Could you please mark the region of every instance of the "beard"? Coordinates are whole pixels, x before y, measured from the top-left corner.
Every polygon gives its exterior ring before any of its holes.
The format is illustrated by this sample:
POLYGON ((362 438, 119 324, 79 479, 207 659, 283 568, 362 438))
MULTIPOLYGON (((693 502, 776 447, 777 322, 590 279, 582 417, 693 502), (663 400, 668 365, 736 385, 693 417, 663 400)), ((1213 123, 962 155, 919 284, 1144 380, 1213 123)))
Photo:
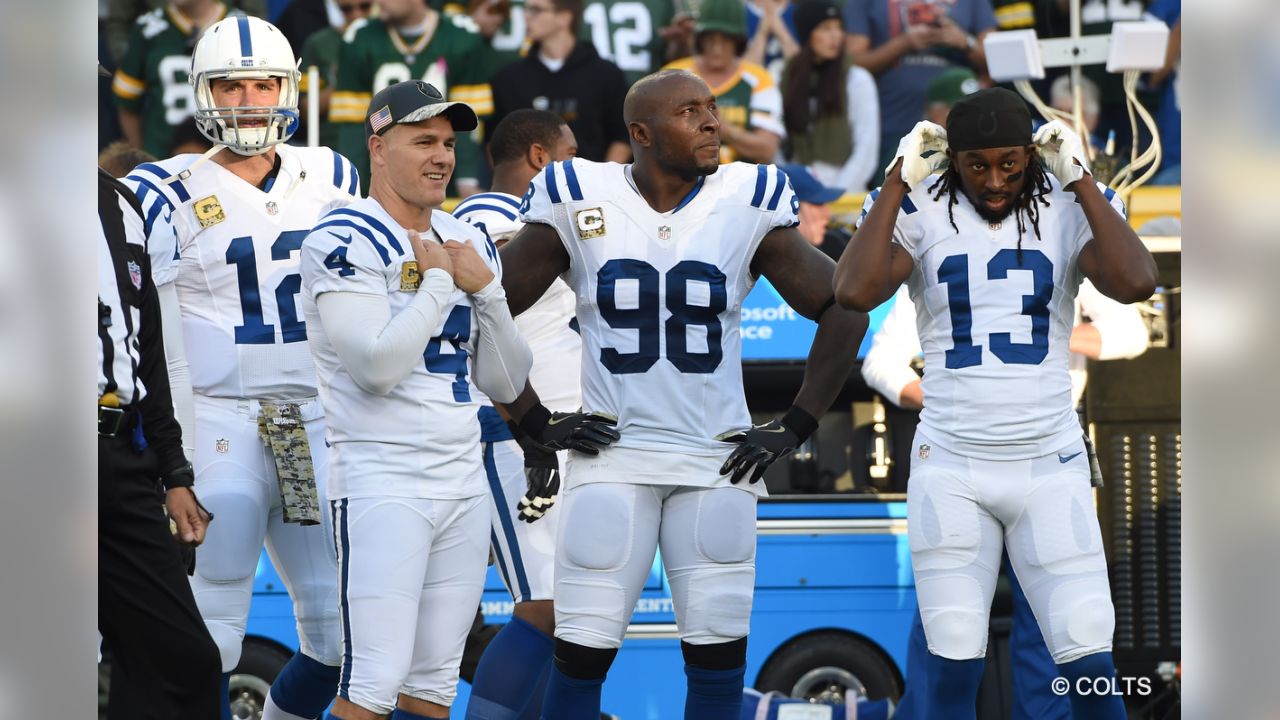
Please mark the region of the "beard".
POLYGON ((985 205, 984 199, 993 196, 983 195, 979 195, 976 199, 970 195, 968 199, 980 217, 989 223, 1001 223, 1011 215, 1017 209, 1016 200, 1016 196, 1010 195, 1005 195, 1008 199, 1003 209, 999 210, 992 210, 985 205))

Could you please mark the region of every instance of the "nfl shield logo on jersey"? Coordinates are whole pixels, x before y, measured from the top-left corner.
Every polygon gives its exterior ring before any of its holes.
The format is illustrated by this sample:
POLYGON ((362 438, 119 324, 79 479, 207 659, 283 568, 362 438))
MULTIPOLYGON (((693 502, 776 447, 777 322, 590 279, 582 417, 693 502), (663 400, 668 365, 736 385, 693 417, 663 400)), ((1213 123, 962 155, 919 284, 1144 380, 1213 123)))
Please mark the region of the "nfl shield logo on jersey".
POLYGON ((671 237, 671 228, 668 226, 660 226, 658 229, 658 240, 664 242, 669 241, 671 237))
POLYGON ((218 438, 215 443, 215 451, 219 454, 225 454, 229 452, 229 441, 224 438, 218 438))
POLYGON ((267 201, 265 208, 269 215, 274 216, 279 213, 279 209, 277 203, 273 201, 267 201))
POLYGON ((129 275, 132 283, 136 289, 141 290, 142 284, 142 279, 141 268, 137 262, 130 260, 127 264, 129 275))
POLYGON ((930 453, 931 447, 927 444, 922 444, 919 448, 918 455, 921 460, 927 459, 930 453))

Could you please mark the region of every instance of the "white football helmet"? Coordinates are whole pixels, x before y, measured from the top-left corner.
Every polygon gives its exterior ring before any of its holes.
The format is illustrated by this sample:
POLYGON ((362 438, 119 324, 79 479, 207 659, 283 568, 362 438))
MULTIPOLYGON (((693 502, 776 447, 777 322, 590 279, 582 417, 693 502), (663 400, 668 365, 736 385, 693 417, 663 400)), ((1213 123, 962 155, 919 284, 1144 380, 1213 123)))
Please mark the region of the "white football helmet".
POLYGON ((225 145, 238 154, 249 156, 261 154, 272 146, 287 141, 297 129, 300 71, 289 42, 277 28, 262 19, 246 16, 230 16, 212 25, 204 31, 193 52, 190 79, 195 89, 197 127, 214 145, 225 145), (258 79, 279 77, 281 85, 280 95, 275 105, 230 107, 216 105, 212 91, 212 81, 220 79, 258 79))

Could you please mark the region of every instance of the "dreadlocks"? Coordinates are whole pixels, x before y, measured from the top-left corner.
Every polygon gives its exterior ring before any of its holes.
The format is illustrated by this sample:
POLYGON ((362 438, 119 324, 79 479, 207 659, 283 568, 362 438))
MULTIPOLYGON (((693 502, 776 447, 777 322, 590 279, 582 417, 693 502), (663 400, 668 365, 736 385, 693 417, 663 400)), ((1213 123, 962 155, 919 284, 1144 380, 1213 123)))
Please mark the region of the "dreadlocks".
MULTIPOLYGON (((1040 240, 1039 217, 1039 205, 1049 206, 1049 202, 1045 197, 1051 190, 1048 176, 1037 155, 1032 153, 1028 159, 1026 171, 1028 176, 1016 201, 1014 213, 1017 219, 1019 235, 1017 250, 1017 262, 1020 267, 1022 263, 1021 244, 1026 227, 1024 216, 1030 221, 1037 240, 1040 240)), ((929 188, 934 200, 939 200, 944 193, 949 193, 948 213, 951 226, 959 233, 954 217, 954 208, 958 203, 958 193, 961 188, 961 179, 957 170, 952 164, 929 188)))

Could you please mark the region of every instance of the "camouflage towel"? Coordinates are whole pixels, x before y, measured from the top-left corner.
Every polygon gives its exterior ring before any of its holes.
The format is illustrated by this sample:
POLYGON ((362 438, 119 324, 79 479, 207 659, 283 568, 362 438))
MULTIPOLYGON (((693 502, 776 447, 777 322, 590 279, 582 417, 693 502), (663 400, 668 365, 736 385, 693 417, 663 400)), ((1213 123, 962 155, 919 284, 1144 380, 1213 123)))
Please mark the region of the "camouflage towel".
POLYGON ((314 525, 321 523, 320 509, 308 438, 300 413, 299 405, 295 403, 276 403, 261 402, 261 414, 258 419, 259 433, 264 443, 271 449, 276 467, 284 522, 314 525))

